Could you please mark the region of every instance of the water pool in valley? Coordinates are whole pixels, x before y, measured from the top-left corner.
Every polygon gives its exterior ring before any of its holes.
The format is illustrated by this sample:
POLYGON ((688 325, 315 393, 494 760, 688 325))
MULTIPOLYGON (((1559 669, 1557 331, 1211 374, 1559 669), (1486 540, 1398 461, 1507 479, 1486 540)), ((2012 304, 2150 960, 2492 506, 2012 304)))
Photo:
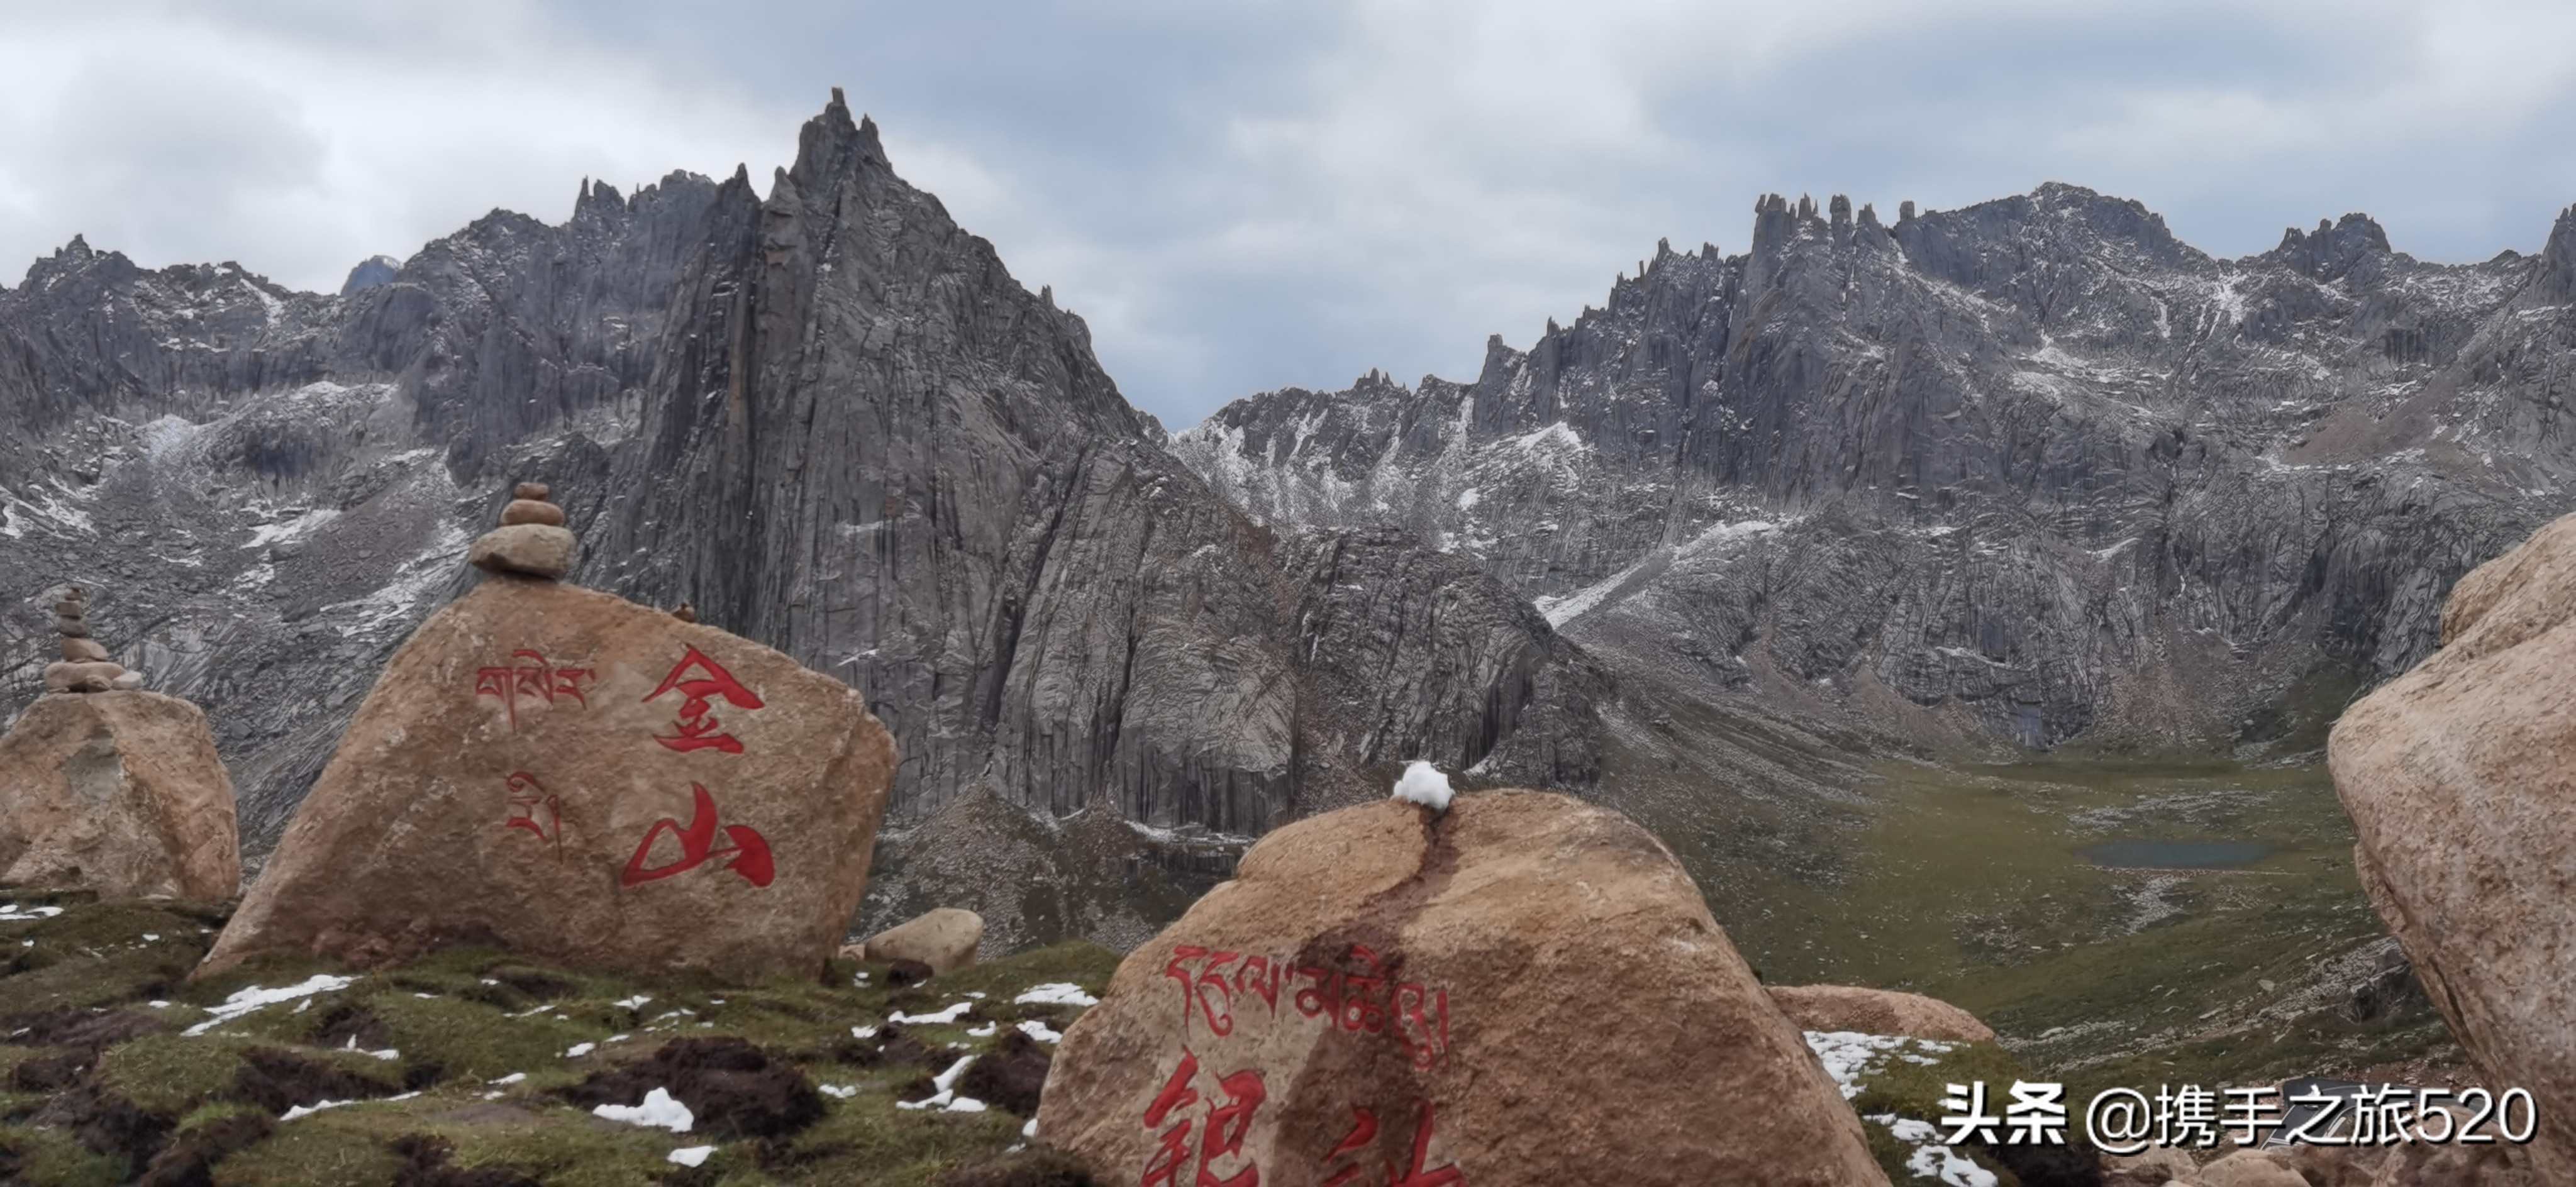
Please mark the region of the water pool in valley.
POLYGON ((2415 1053, 2445 1038, 2429 1010, 2363 1022, 2337 1017, 2339 966, 2386 935, 2352 870, 2352 832, 2323 766, 2052 757, 1994 765, 1879 764, 1856 804, 1837 807, 1847 848, 1821 877, 1815 863, 1763 862, 1680 849, 1737 946, 1771 984, 1836 983, 1914 990, 1957 1003, 1990 1022, 2018 1054, 2043 1069, 2117 1077, 2192 1072, 2210 1079, 2354 1066, 2415 1053))

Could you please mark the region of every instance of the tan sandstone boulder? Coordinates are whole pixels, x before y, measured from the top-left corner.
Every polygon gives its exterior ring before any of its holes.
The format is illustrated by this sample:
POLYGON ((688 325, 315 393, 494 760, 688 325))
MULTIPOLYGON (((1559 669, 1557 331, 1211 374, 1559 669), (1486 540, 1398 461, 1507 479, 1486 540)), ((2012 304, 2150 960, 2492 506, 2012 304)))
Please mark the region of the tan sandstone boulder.
POLYGON ((1806 1031, 1838 1031, 1956 1041, 1996 1042, 1996 1033, 1967 1011, 1937 999, 1912 993, 1847 986, 1768 986, 1768 993, 1795 1025, 1806 1031))
POLYGON ((237 894, 241 877, 234 793, 201 709, 187 701, 142 690, 41 696, 0 739, 0 882, 25 885, 89 887, 108 897, 161 897, 214 901, 237 894))
POLYGON ((2197 1173, 2198 1162, 2189 1151, 2172 1147, 2154 1146, 2133 1155, 2102 1155, 2101 1165, 2105 1187, 2154 1187, 2159 1184, 2189 1180, 2197 1173))
POLYGON ((2207 1187, 2309 1187, 2308 1181, 2291 1166, 2287 1152, 2246 1149, 2228 1154, 2200 1167, 2196 1173, 2196 1179, 2207 1187))
POLYGON ((2540 1131, 2528 1154, 2541 1182, 2576 1183, 2576 515, 2549 524, 2519 547, 2462 578, 2445 609, 2443 650, 2348 709, 2331 733, 2329 760, 2339 795, 2357 830, 2356 865, 2365 887, 2457 1038, 2490 1083, 2526 1087, 2536 1099, 2540 1131))
POLYGON ((943 974, 974 963, 985 927, 980 914, 960 908, 937 908, 868 938, 861 949, 864 959, 883 962, 914 961, 929 967, 934 974, 943 974))
POLYGON ((891 739, 852 689, 753 642, 612 596, 543 580, 502 575, 436 613, 396 653, 294 818, 273 857, 206 960, 216 970, 259 952, 295 950, 375 966, 455 943, 492 943, 547 961, 638 969, 703 968, 734 976, 819 972, 859 904, 896 759, 891 739))
POLYGON ((1445 814, 1394 799, 1336 811, 1279 828, 1246 853, 1237 874, 1122 964, 1101 1001, 1068 1029, 1046 1084, 1037 1124, 1042 1139, 1084 1160, 1103 1182, 1229 1183, 1257 1167, 1262 1187, 1398 1182, 1521 1185, 1885 1184, 1855 1115, 1711 917, 1697 889, 1663 845, 1628 819, 1562 795, 1514 791, 1462 795, 1445 814))
POLYGON ((2565 1181, 2533 1177, 2524 1149, 2504 1144, 2461 1145, 2413 1143, 2392 1147, 2371 1187, 2540 1187, 2565 1181))

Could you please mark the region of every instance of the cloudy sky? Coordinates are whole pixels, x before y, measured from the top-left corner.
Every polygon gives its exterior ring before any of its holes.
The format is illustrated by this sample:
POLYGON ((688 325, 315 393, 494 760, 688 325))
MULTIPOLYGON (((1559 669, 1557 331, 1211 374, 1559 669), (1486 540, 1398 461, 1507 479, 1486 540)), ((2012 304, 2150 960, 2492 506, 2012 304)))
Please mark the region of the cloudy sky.
POLYGON ((231 259, 294 286, 332 290, 359 258, 404 256, 497 205, 560 221, 585 175, 629 186, 677 169, 768 177, 835 84, 880 122, 897 168, 997 245, 1017 276, 1089 318, 1100 354, 1129 397, 1178 428, 1243 393, 1289 384, 1339 387, 1366 369, 1471 376, 1490 332, 1525 347, 1550 315, 1569 319, 1663 238, 1741 251, 1755 197, 1767 190, 1946 208, 2062 180, 2145 201, 2187 240, 2222 256, 2266 250, 2287 226, 2362 209, 2381 219, 2399 249, 2446 262, 2538 249, 2556 212, 2576 201, 2576 5, 2515 0, 2084 3, 2079 0, 1729 0, 1162 2, 711 5, 670 0, 454 0, 402 6, 331 0, 169 4, 0 2, 0 284, 77 233, 149 265, 231 259))

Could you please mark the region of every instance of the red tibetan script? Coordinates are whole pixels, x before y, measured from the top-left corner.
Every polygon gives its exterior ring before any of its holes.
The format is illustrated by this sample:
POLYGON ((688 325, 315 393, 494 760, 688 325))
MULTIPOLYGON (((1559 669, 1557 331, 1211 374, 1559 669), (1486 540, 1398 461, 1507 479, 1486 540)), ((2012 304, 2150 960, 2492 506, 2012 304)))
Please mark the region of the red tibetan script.
POLYGON ((653 692, 642 699, 648 703, 669 692, 678 691, 684 698, 672 735, 656 735, 655 740, 671 750, 685 752, 712 747, 726 754, 742 754, 744 747, 733 735, 715 732, 720 724, 711 711, 711 699, 719 697, 744 710, 757 710, 765 706, 762 700, 694 646, 689 646, 681 659, 653 692), (688 677, 693 668, 698 674, 693 678, 688 677))
POLYGON ((628 888, 689 871, 715 858, 731 856, 721 867, 732 870, 756 887, 767 887, 774 878, 774 864, 770 848, 763 835, 747 825, 725 825, 721 830, 727 843, 717 847, 718 817, 713 798, 703 786, 692 783, 693 815, 685 827, 667 816, 657 821, 645 834, 621 875, 621 885, 628 888), (654 843, 666 829, 677 839, 683 851, 680 860, 654 868, 646 865, 654 843))
MULTIPOLYGON (((1453 1163, 1430 1169, 1425 1168, 1434 1134, 1434 1112, 1430 1101, 1420 1101, 1408 1166, 1400 1168, 1392 1161, 1380 1162, 1383 1178, 1372 1177, 1364 1158, 1353 1157, 1352 1163, 1326 1177, 1322 1187, 1467 1187, 1464 1175, 1453 1163)), ((1328 1163, 1360 1155, 1375 1141, 1381 1128, 1372 1110, 1353 1106, 1353 1127, 1325 1158, 1328 1163)))
POLYGON ((505 829, 524 830, 553 846, 558 860, 562 858, 562 816, 560 798, 548 793, 533 775, 520 770, 506 776, 512 814, 504 823, 505 829))
POLYGON ((591 669, 555 667, 539 651, 520 649, 511 652, 511 659, 530 661, 522 664, 479 668, 477 672, 476 696, 495 696, 504 706, 513 731, 516 725, 516 707, 522 697, 533 697, 551 704, 564 697, 586 708, 586 697, 581 687, 582 681, 594 678, 591 669))
POLYGON ((1184 1115, 1166 1130, 1166 1122, 1194 1111, 1202 1099, 1194 1084, 1200 1067, 1196 1057, 1185 1049, 1181 1062, 1142 1116, 1143 1128, 1159 1131, 1159 1145, 1140 1176, 1138 1187, 1260 1187, 1260 1170, 1242 1150, 1255 1114, 1266 1099, 1266 1088, 1258 1070, 1246 1069, 1218 1078, 1214 1089, 1223 1099, 1211 1098, 1204 1118, 1184 1115), (1220 1175, 1213 1167, 1223 1162, 1241 1162, 1233 1175, 1220 1175), (1194 1156, 1189 1138, 1194 1125, 1204 1123, 1194 1156))
POLYGON ((1448 993, 1390 976, 1380 955, 1365 945, 1354 944, 1339 967, 1294 964, 1290 959, 1186 945, 1175 946, 1163 974, 1181 985, 1184 1035, 1196 1024, 1218 1038, 1232 1035, 1238 1022, 1237 1009, 1277 1019, 1284 989, 1297 1014, 1350 1034, 1389 1035, 1407 1054, 1416 1068, 1427 1071, 1445 1061, 1450 1047, 1448 993))

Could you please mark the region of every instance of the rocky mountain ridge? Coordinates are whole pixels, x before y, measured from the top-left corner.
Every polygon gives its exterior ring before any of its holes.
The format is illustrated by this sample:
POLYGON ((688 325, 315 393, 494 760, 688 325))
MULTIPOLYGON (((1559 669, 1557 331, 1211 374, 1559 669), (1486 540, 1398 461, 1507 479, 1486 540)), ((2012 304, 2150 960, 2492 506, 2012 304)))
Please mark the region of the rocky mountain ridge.
POLYGON ((1652 684, 1683 700, 1845 724, 1915 747, 2311 747, 2344 699, 2405 669, 2433 648, 2442 594, 2459 575, 2568 508, 2568 404, 2576 373, 2576 208, 2559 218, 2541 254, 2443 266, 2400 254, 2363 214, 2288 232, 2270 253, 2223 261, 2184 244, 2141 205, 2054 183, 2023 196, 1882 222, 1871 207, 1764 196, 1744 254, 1659 249, 1594 308, 1520 352, 1492 338, 1477 379, 1400 385, 1375 372, 1339 393, 1286 389, 1241 399, 1175 437, 1172 448, 1262 523, 1289 532, 1382 524, 1474 561, 1528 596, 1632 688, 1652 684))
MULTIPOLYGON (((1125 402, 1093 356, 1082 319, 1014 282, 992 249, 892 171, 872 123, 855 122, 837 93, 763 196, 742 171, 723 181, 678 172, 629 196, 591 182, 561 227, 500 210, 336 296, 292 292, 231 264, 148 270, 75 239, 0 297, 0 599, 1 708, 34 699, 47 592, 70 579, 115 591, 94 612, 101 636, 158 688, 204 704, 241 793, 246 844, 256 856, 278 833, 389 653, 428 613, 472 585, 461 555, 517 479, 550 482, 583 534, 577 583, 698 614, 862 689, 902 750, 889 824, 928 844, 943 809, 981 787, 1043 824, 1079 814, 1129 821, 1130 859, 1156 861, 1158 837, 1251 836, 1286 818, 1382 791, 1375 765, 1419 756, 1569 787, 1590 779, 1599 673, 1521 598, 1471 565, 1375 534, 1289 546, 1249 521, 1161 447, 1161 429, 1125 402), (1442 696, 1417 697, 1416 674, 1437 671, 1442 696)), ((1099 930, 1098 918, 1058 923, 1057 934, 1099 930)))

